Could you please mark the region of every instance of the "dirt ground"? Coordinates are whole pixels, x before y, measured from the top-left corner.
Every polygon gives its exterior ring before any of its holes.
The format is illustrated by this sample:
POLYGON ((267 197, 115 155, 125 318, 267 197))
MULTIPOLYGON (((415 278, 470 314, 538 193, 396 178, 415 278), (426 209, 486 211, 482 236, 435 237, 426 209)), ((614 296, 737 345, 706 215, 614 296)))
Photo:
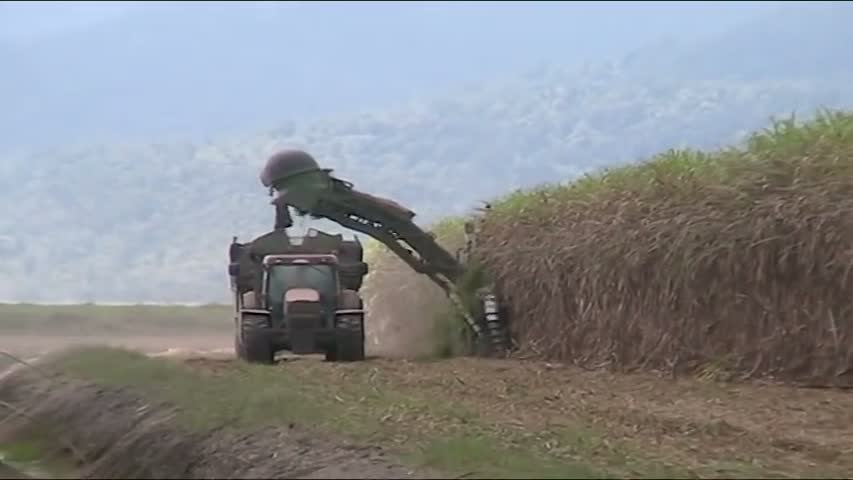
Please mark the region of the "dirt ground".
MULTIPOLYGON (((106 346, 136 351, 154 357, 175 357, 179 359, 234 362, 233 339, 228 333, 170 332, 170 334, 105 335, 5 334, 0 336, 0 351, 10 355, 0 359, 0 400, 17 399, 19 403, 36 405, 27 412, 28 418, 48 418, 54 423, 65 424, 66 443, 89 446, 88 451, 102 451, 106 453, 81 462, 80 470, 72 475, 84 478, 435 478, 436 474, 419 472, 388 459, 381 448, 353 444, 339 438, 324 438, 287 427, 274 426, 254 432, 211 431, 201 435, 190 435, 172 429, 168 407, 153 408, 140 419, 139 411, 149 411, 144 400, 120 391, 109 391, 79 382, 66 383, 62 389, 27 372, 14 358, 35 363, 51 353, 79 347, 106 346), (268 445, 275 445, 270 458, 268 445)), ((27 435, 31 422, 9 422, 8 411, 0 415, 0 443, 27 435)), ((0 478, 28 478, 25 473, 0 462, 0 478)))
MULTIPOLYGON (((340 395, 360 395, 358 388, 390 391, 402 399, 390 414, 365 408, 364 415, 377 417, 398 434, 416 430, 451 437, 474 423, 435 412, 443 405, 455 405, 477 414, 477 434, 529 449, 560 462, 582 461, 600 465, 621 461, 618 472, 649 474, 647 463, 682 469, 694 477, 849 477, 853 469, 853 395, 848 391, 809 389, 773 385, 719 383, 711 379, 672 379, 651 375, 622 375, 529 361, 466 359, 411 361, 376 358, 357 364, 330 364, 313 357, 302 357, 264 368, 283 369, 295 377, 334 386, 340 395)), ((3 380, 0 399, 39 399, 35 414, 49 418, 56 424, 67 424, 76 444, 122 445, 121 452, 136 452, 132 461, 118 453, 101 455, 85 474, 90 478, 172 478, 228 477, 247 478, 269 475, 275 478, 411 478, 436 477, 395 461, 383 448, 381 438, 372 446, 275 424, 251 434, 225 430, 182 436, 174 433, 168 408, 154 406, 121 390, 112 391, 80 383, 57 389, 42 383, 21 384, 3 380), (278 445, 271 457, 257 460, 268 452, 262 445, 278 445)), ((201 373, 238 374, 242 364, 233 358, 231 337, 226 334, 142 335, 120 337, 4 335, 0 338, 0 350, 31 359, 69 346, 106 345, 139 351, 154 357, 171 357, 201 373)))

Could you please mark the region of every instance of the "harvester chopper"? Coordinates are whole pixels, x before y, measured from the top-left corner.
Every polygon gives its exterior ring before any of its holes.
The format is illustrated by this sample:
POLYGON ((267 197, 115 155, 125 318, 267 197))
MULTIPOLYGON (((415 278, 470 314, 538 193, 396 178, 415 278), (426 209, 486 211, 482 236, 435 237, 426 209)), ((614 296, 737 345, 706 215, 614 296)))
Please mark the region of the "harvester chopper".
MULTIPOLYGON (((267 275, 256 268, 254 273, 240 272, 240 264, 245 270, 247 254, 266 271, 272 263, 285 261, 283 254, 300 255, 331 254, 330 264, 341 263, 350 274, 339 293, 348 299, 346 304, 338 304, 338 315, 351 316, 360 312, 363 327, 363 310, 357 292, 368 266, 363 263, 360 243, 342 241, 341 237, 312 230, 309 236, 301 240, 301 246, 288 246, 287 229, 293 225, 290 208, 299 215, 332 221, 348 229, 365 234, 380 242, 416 272, 427 276, 445 292, 468 326, 474 352, 481 356, 498 356, 508 351, 510 346, 505 309, 501 307, 493 286, 481 286, 474 294, 474 302, 469 296, 464 298, 459 285, 470 267, 465 263, 474 244, 475 225, 466 223, 466 248, 454 255, 440 246, 433 235, 420 228, 413 220, 415 213, 393 201, 356 190, 353 184, 335 177, 330 169, 321 168, 312 155, 300 150, 283 150, 270 157, 260 175, 261 182, 269 191, 275 211, 274 230, 248 244, 232 243, 230 272, 236 301, 237 324, 241 324, 244 318, 253 318, 247 323, 258 322, 259 314, 269 313, 271 309, 261 310, 242 303, 242 295, 249 293, 262 296, 267 293, 267 275)), ((334 359, 335 345, 329 344, 325 348, 327 359, 334 359)), ((245 346, 236 338, 235 348, 245 354, 245 346)))

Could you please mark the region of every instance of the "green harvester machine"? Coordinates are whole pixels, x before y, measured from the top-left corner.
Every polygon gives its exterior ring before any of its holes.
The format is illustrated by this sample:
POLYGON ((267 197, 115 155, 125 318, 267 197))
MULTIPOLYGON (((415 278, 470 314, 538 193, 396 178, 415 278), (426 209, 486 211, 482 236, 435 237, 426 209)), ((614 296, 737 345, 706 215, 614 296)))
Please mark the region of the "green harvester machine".
POLYGON ((358 361, 364 359, 364 310, 359 291, 368 267, 363 260, 363 250, 359 242, 311 229, 304 237, 291 237, 286 230, 293 225, 290 209, 302 216, 330 220, 348 229, 365 234, 382 243, 416 272, 425 275, 442 288, 461 314, 470 330, 472 352, 479 356, 500 356, 509 351, 511 344, 506 314, 491 285, 480 287, 474 294, 476 302, 464 299, 459 286, 469 267, 465 264, 474 245, 475 223, 466 224, 467 247, 454 255, 442 248, 433 236, 414 223, 415 213, 391 200, 377 197, 354 189, 352 184, 334 177, 331 169, 322 169, 311 155, 301 150, 284 150, 270 157, 260 176, 261 184, 270 190, 276 212, 274 230, 247 243, 238 243, 236 236, 231 244, 229 272, 234 295, 235 347, 238 356, 250 362, 271 363, 277 350, 288 350, 296 354, 324 353, 329 361, 358 361))

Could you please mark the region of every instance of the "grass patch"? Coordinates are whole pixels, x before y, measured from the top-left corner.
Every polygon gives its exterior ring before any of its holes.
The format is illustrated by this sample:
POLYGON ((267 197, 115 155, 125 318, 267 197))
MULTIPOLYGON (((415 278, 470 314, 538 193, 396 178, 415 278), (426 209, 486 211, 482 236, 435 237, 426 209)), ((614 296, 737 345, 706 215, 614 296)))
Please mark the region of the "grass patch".
POLYGON ((18 472, 32 478, 48 478, 53 479, 66 478, 70 479, 77 478, 75 463, 71 458, 57 452, 41 439, 48 438, 43 435, 37 435, 33 432, 24 438, 11 441, 0 441, 0 464, 5 464, 13 468, 18 472))
POLYGON ((0 442, 0 452, 3 460, 11 464, 29 463, 38 461, 45 455, 46 450, 40 442, 35 440, 21 440, 12 442, 0 442))
POLYGON ((230 307, 222 305, 185 306, 122 305, 118 306, 89 304, 64 305, 10 304, 0 304, 0 330, 7 333, 64 334, 71 332, 82 335, 97 334, 119 334, 143 332, 166 333, 184 330, 229 330, 233 327, 230 307))
POLYGON ((118 349, 95 348, 78 350, 61 358, 61 368, 75 376, 114 386, 132 386, 182 408, 180 419, 191 429, 206 429, 229 422, 244 426, 257 426, 267 423, 300 423, 305 419, 323 417, 323 411, 330 403, 323 398, 312 398, 310 385, 299 381, 286 371, 240 366, 226 378, 208 377, 175 362, 149 358, 142 354, 118 349))

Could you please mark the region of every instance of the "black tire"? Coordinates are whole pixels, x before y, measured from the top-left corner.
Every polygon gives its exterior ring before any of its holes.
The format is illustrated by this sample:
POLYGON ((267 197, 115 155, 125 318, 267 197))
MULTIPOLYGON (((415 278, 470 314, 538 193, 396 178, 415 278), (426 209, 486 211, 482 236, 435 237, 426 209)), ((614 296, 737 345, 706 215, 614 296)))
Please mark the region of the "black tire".
POLYGON ((240 327, 242 352, 244 360, 250 363, 265 364, 273 364, 275 353, 268 334, 269 324, 268 317, 263 315, 242 314, 242 319, 240 327))
MULTIPOLYGON (((365 360, 365 344, 364 321, 363 315, 354 314, 352 315, 343 315, 336 318, 336 326, 335 342, 326 353, 326 361, 335 361, 348 362, 365 360)), ((341 294, 340 304, 342 309, 363 309, 363 301, 355 290, 343 290, 341 294)))
POLYGON ((336 351, 337 349, 336 361, 348 362, 365 360, 365 342, 363 317, 359 315, 346 315, 338 318, 336 338, 336 351))

